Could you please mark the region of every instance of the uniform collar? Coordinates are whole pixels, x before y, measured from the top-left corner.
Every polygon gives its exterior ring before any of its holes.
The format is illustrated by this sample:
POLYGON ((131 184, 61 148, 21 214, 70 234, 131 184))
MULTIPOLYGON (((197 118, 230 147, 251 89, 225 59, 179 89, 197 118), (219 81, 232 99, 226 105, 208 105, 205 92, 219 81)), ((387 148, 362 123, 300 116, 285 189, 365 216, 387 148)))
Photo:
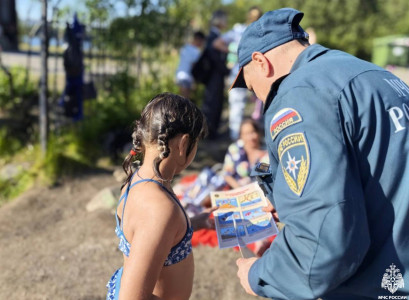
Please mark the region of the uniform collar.
POLYGON ((314 44, 310 46, 309 46, 303 51, 300 53, 293 65, 290 71, 291 74, 293 72, 305 64, 315 59, 328 51, 329 49, 322 46, 318 44, 314 44))
POLYGON ((283 76, 277 79, 272 85, 269 93, 267 96, 266 101, 264 107, 264 114, 268 108, 277 94, 280 85, 285 78, 292 73, 305 64, 311 61, 325 53, 329 50, 329 49, 322 46, 318 44, 313 45, 309 46, 303 51, 300 54, 297 58, 292 67, 289 74, 283 76))
POLYGON ((279 78, 273 83, 269 92, 266 99, 264 106, 263 114, 265 114, 266 111, 270 105, 277 94, 278 90, 279 87, 281 83, 289 74, 288 74, 279 78))

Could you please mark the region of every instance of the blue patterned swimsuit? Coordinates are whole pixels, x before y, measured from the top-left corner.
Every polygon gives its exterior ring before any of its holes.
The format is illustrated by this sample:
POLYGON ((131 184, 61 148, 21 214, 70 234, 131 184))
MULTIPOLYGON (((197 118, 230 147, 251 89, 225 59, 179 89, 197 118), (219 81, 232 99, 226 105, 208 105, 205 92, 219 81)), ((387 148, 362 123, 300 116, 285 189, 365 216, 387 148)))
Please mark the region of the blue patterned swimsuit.
MULTIPOLYGON (((193 233, 193 229, 189 224, 188 217, 185 212, 178 199, 164 186, 160 182, 150 179, 143 179, 136 182, 131 185, 129 183, 126 190, 119 200, 118 207, 123 198, 124 200, 121 222, 120 224, 116 213, 116 225, 115 232, 119 239, 119 245, 118 247, 128 258, 131 245, 127 240, 123 232, 123 219, 125 207, 130 189, 137 184, 143 182, 153 182, 157 184, 170 195, 173 200, 177 203, 182 210, 185 216, 187 224, 187 230, 181 241, 176 246, 172 247, 168 256, 164 263, 164 266, 169 266, 178 263, 187 257, 192 251, 191 241, 193 233)), ((106 299, 111 300, 118 299, 119 295, 120 283, 123 270, 123 266, 120 269, 116 270, 107 284, 108 293, 106 299)))

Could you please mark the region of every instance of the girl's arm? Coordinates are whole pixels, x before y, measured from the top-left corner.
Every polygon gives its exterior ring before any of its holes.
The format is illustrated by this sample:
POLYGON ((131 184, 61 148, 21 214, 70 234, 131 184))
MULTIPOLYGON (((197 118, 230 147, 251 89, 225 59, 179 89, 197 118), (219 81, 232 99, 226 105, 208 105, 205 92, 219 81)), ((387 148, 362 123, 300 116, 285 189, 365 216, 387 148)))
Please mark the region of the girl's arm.
POLYGON ((151 191, 143 195, 143 201, 138 201, 136 205, 129 205, 132 210, 128 220, 133 232, 129 257, 125 260, 124 269, 121 281, 120 299, 137 299, 141 300, 150 299, 160 299, 152 294, 157 281, 166 259, 175 241, 177 233, 181 226, 180 220, 180 209, 171 201, 167 197, 162 191, 151 191))

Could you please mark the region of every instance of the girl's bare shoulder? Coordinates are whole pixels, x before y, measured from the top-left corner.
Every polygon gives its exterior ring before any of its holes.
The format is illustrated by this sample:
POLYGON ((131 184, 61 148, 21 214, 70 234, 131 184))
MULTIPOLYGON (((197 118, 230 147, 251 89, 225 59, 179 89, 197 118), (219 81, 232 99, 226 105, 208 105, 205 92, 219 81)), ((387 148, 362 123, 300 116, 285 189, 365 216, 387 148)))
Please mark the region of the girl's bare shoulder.
POLYGON ((172 220, 179 215, 179 209, 176 203, 164 189, 157 184, 152 182, 143 182, 134 187, 132 191, 130 192, 128 202, 130 199, 130 208, 135 218, 132 218, 139 223, 142 222, 148 222, 152 220, 156 220, 161 223, 171 223, 172 220))

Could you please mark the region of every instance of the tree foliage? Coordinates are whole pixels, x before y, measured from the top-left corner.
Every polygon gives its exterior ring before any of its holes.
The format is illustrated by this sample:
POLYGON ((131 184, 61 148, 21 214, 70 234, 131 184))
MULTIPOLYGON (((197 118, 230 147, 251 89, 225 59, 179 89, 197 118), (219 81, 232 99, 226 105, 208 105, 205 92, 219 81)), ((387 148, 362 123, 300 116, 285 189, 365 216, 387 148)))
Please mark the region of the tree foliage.
POLYGON ((398 34, 409 34, 409 2, 405 0, 335 0, 321 1, 307 0, 303 1, 299 0, 277 0, 270 9, 274 9, 280 7, 293 7, 305 13, 304 17, 301 24, 304 29, 310 27, 314 28, 317 36, 318 43, 331 48, 341 49, 364 59, 370 60, 373 44, 373 39, 379 37, 398 34))

